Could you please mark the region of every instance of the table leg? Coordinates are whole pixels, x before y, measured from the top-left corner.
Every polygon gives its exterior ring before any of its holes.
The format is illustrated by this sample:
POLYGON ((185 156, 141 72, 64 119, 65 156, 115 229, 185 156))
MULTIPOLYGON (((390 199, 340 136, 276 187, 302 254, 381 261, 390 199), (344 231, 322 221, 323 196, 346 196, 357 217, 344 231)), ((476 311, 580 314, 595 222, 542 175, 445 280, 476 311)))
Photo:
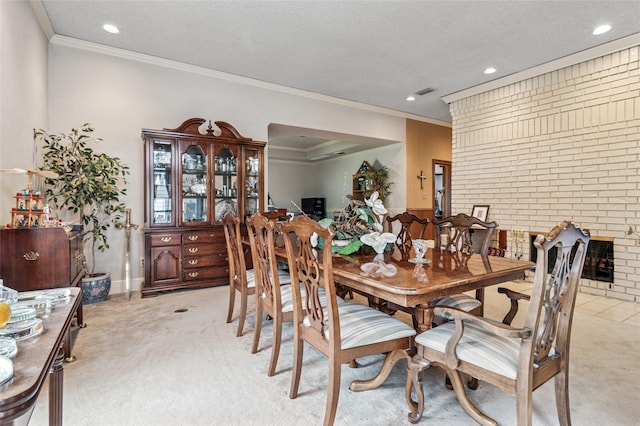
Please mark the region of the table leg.
POLYGON ((429 305, 419 305, 414 308, 413 313, 415 322, 417 325, 416 330, 418 334, 431 328, 434 318, 434 313, 433 308, 429 305))
POLYGON ((349 389, 353 391, 362 391, 374 389, 381 385, 387 378, 395 364, 402 359, 410 360, 410 356, 406 350, 402 349, 398 349, 388 353, 387 354, 380 371, 374 378, 367 380, 356 380, 351 383, 349 389))
POLYGON ((49 426, 62 426, 63 396, 63 362, 65 354, 64 343, 58 350, 54 363, 49 374, 49 426))

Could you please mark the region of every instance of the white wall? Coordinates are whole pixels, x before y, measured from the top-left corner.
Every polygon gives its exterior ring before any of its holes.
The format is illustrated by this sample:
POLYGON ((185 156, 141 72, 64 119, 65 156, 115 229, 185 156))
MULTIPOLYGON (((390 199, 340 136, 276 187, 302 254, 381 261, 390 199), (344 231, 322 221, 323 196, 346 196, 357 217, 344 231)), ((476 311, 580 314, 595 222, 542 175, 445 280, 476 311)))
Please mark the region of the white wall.
MULTIPOLYGON (((453 120, 453 151, 452 202, 454 211, 471 211, 473 204, 490 204, 489 219, 497 221, 502 229, 521 229, 525 231, 547 231, 565 219, 570 219, 596 236, 614 238, 615 267, 613 284, 583 279, 581 285, 582 291, 640 302, 640 247, 637 236, 630 237, 625 234, 630 226, 640 230, 640 46, 635 46, 483 93, 458 100, 451 104, 453 120)), ((528 235, 525 236, 525 255, 528 259, 528 235)))
MULTIPOLYGON (((36 165, 34 157, 33 129, 47 126, 47 57, 48 41, 36 20, 28 2, 4 1, 0 3, 0 169, 15 168, 34 169, 36 165)), ((10 209, 15 206, 15 201, 12 197, 21 189, 26 188, 27 178, 23 175, 0 174, 0 225, 10 224, 11 218, 10 209)))
MULTIPOLYGON (((96 127, 96 136, 105 139, 101 150, 120 157, 133 168, 126 202, 132 209, 132 222, 143 225, 143 147, 140 137, 141 128, 159 129, 176 127, 189 117, 200 117, 214 121, 221 120, 234 125, 242 135, 258 140, 267 141, 269 123, 273 122, 296 126, 400 141, 404 142, 405 119, 398 117, 229 81, 200 69, 182 66, 181 70, 165 66, 168 62, 142 56, 125 57, 117 50, 102 49, 100 53, 91 51, 95 46, 72 42, 56 36, 50 45, 49 91, 49 131, 64 132, 85 122, 92 122, 96 127)), ((117 248, 124 246, 123 231, 112 230, 110 242, 114 248, 99 258, 100 269, 111 271, 113 279, 112 292, 123 291, 124 270, 122 251, 117 248)), ((305 184, 313 179, 317 181, 326 179, 320 174, 309 173, 311 168, 281 164, 283 172, 289 167, 282 179, 267 171, 267 179, 274 179, 274 194, 278 201, 288 202, 285 186, 291 180, 296 185, 305 184)), ((131 248, 135 266, 132 272, 134 285, 139 287, 144 271, 137 266, 137 259, 143 255, 143 230, 134 233, 131 248)), ((404 205, 404 193, 396 192, 398 205, 404 205)), ((404 171, 404 158, 398 158, 399 169, 404 171)))

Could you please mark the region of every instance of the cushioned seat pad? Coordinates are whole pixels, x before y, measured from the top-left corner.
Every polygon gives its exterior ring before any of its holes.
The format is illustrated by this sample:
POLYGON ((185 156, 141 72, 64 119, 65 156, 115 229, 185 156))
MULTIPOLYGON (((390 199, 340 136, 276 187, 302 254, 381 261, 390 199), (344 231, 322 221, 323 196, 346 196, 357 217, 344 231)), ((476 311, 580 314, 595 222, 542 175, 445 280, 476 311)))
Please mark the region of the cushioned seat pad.
MULTIPOLYGON (((462 310, 466 312, 470 312, 477 308, 477 307, 481 306, 481 302, 475 298, 471 296, 462 293, 458 294, 444 297, 433 302, 433 306, 441 306, 450 307, 462 310)), ((451 320, 452 318, 450 314, 446 313, 441 317, 447 320, 451 320)))
MULTIPOLYGON (((459 342, 456 351, 459 359, 512 379, 516 379, 517 363, 521 339, 497 336, 467 321, 465 325, 464 333, 459 342)), ((426 331, 416 336, 415 343, 444 353, 447 342, 455 330, 455 322, 449 322, 426 331)))
POLYGON ((377 310, 357 303, 344 302, 338 306, 340 320, 341 344, 341 349, 347 349, 360 346, 387 341, 399 338, 413 336, 416 334, 413 328, 401 321, 377 310))

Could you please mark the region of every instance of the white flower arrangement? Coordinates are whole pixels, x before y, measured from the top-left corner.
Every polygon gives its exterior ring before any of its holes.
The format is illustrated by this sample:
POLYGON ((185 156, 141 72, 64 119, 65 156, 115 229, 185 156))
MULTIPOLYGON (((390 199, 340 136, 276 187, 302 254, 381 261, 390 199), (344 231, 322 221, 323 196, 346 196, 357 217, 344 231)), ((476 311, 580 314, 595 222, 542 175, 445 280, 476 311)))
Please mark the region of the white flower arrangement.
POLYGON ((320 223, 324 228, 334 225, 336 232, 335 242, 331 252, 343 255, 349 255, 355 253, 364 245, 371 246, 378 254, 383 253, 389 243, 395 242, 396 237, 393 233, 383 232, 384 217, 388 212, 379 196, 379 192, 375 191, 363 201, 352 199, 350 205, 343 209, 341 221, 335 222, 329 218, 321 220, 320 223))

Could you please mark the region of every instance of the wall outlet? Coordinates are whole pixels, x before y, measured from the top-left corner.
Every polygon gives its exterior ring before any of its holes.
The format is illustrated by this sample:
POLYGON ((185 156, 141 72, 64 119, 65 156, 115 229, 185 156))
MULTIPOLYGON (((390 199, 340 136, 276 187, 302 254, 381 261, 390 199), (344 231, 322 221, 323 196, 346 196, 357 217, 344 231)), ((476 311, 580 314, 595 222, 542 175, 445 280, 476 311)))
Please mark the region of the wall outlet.
POLYGON ((142 269, 144 267, 144 263, 145 261, 144 257, 140 257, 139 260, 139 265, 142 269))

